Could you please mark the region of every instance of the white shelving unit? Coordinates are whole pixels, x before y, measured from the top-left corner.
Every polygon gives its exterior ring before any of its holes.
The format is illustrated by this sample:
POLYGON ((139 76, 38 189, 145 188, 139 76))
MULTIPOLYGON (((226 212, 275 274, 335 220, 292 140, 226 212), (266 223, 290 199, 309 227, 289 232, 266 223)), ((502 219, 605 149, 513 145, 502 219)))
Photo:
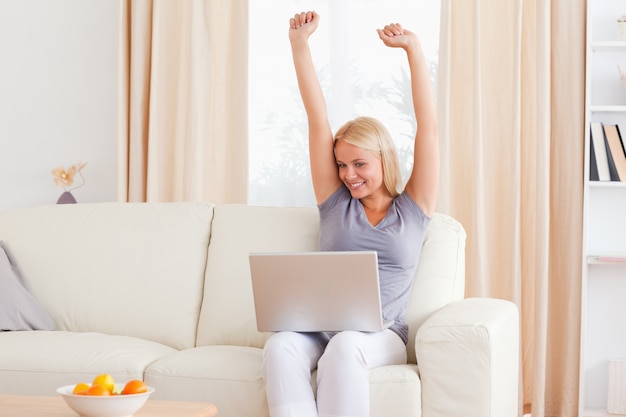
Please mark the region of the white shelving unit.
POLYGON ((626 140, 626 88, 622 85, 619 75, 618 65, 626 73, 626 42, 621 40, 616 20, 620 16, 626 14, 626 0, 589 0, 587 4, 586 106, 584 216, 583 225, 583 252, 580 388, 580 417, 618 417, 607 412, 608 396, 608 359, 626 358, 626 182, 609 182, 589 181, 590 133, 590 122, 599 122, 618 125, 624 140, 626 140))

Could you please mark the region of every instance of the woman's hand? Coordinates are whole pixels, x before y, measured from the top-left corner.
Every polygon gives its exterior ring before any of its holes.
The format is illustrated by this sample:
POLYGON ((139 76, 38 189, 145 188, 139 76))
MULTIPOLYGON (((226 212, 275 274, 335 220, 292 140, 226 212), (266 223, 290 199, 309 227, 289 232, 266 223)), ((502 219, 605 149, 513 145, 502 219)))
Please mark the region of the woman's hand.
POLYGON ((295 15, 289 22, 289 37, 290 41, 305 40, 317 29, 320 18, 316 12, 312 11, 302 12, 295 15))
POLYGON ((385 45, 389 47, 399 47, 406 50, 413 45, 417 44, 418 40, 416 35, 408 30, 404 29, 399 23, 392 23, 387 25, 382 29, 377 29, 378 35, 385 45))

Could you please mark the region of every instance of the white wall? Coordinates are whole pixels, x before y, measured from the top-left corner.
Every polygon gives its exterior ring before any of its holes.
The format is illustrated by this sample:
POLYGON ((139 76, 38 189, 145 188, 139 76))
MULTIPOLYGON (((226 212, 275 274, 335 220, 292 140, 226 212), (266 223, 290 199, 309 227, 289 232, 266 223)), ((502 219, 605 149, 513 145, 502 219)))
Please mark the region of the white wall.
POLYGON ((118 0, 0 0, 0 209, 55 203, 63 189, 53 183, 51 170, 58 166, 66 167, 79 162, 88 162, 83 173, 87 184, 73 192, 78 202, 116 201, 117 197, 116 160, 116 105, 118 0))

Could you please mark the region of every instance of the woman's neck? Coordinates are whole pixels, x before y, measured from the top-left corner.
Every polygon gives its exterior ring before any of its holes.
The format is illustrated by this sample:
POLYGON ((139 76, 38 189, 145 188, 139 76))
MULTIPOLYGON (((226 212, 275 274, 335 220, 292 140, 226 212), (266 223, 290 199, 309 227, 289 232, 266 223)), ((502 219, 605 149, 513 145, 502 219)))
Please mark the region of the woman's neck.
POLYGON ((371 196, 360 199, 362 205, 365 213, 369 221, 372 226, 376 226, 385 216, 393 200, 392 196, 388 194, 387 195, 375 196, 371 196))

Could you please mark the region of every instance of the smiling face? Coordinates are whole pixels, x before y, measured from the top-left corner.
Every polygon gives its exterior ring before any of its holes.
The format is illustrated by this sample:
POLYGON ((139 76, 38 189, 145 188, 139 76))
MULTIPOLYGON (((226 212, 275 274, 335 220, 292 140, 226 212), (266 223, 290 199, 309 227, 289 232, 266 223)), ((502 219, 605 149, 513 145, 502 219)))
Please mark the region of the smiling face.
POLYGON ((335 155, 338 167, 338 171, 340 179, 350 191, 353 198, 361 199, 378 195, 388 195, 389 193, 384 185, 383 174, 383 168, 381 160, 375 156, 372 152, 349 143, 344 140, 338 140, 335 144, 335 155))
POLYGON ((401 192, 402 184, 397 155, 393 142, 389 133, 382 123, 372 117, 359 117, 346 123, 335 133, 335 157, 338 164, 340 178, 351 191, 353 196, 368 195, 379 192, 380 196, 389 197, 395 197, 401 192))

